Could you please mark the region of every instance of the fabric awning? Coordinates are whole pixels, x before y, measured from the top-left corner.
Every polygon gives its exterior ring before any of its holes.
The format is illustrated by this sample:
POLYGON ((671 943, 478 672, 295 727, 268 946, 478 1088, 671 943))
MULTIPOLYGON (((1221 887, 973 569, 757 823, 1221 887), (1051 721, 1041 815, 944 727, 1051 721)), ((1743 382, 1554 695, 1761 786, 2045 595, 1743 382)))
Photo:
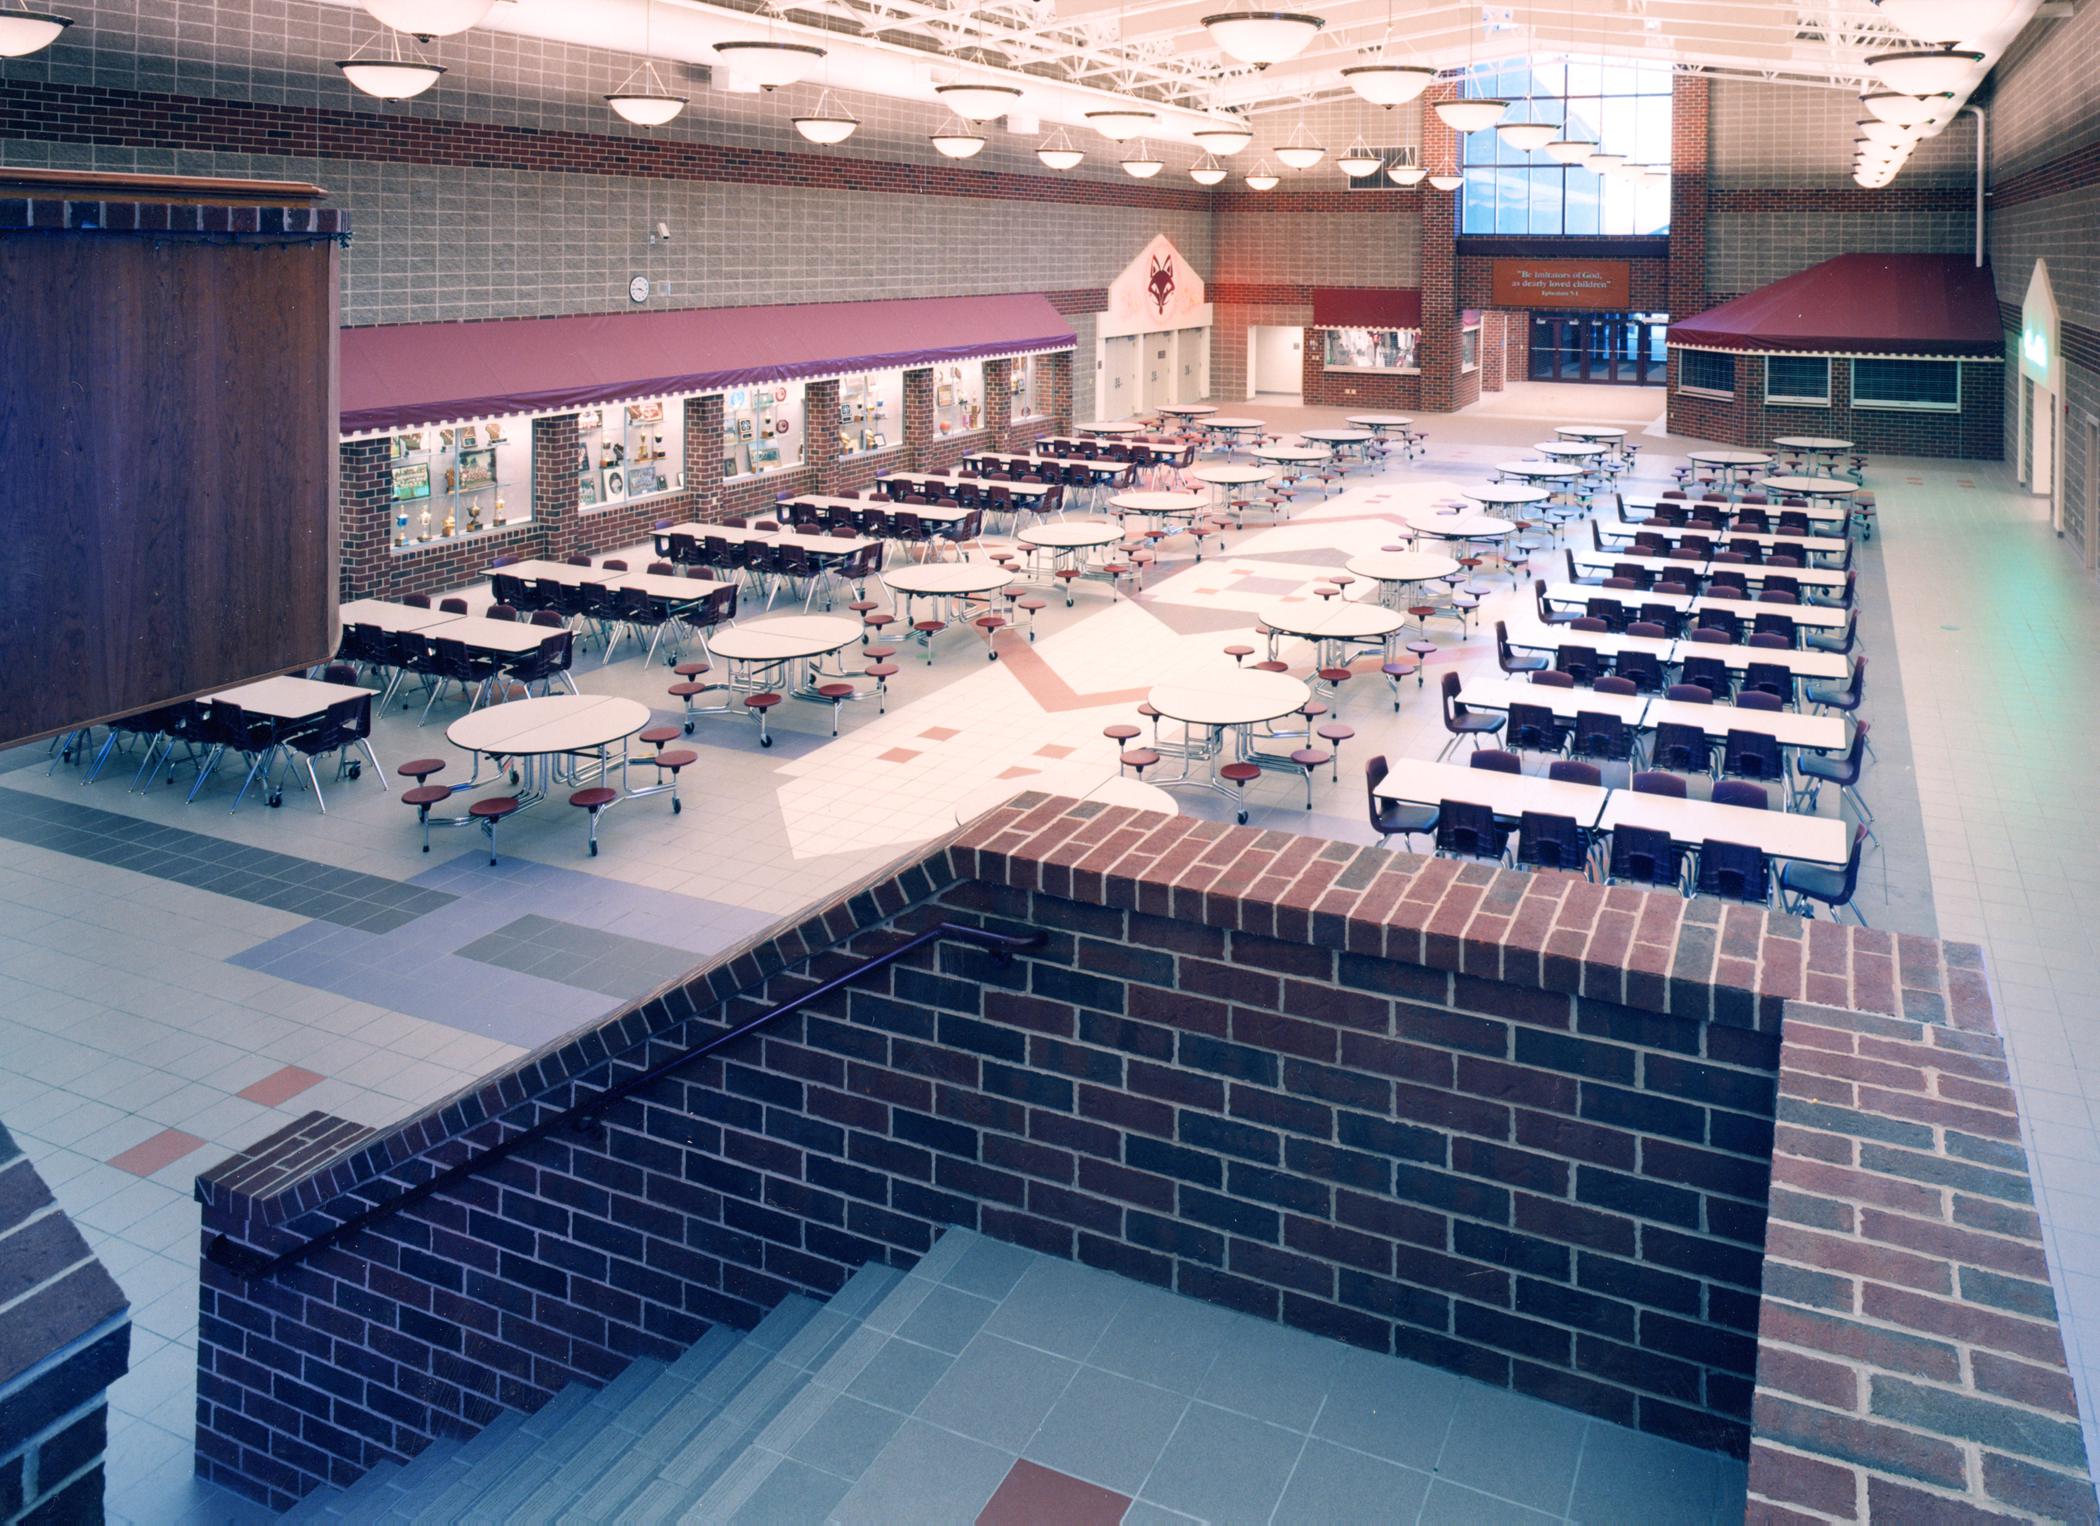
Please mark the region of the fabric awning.
POLYGON ((1073 328, 1040 293, 708 309, 346 328, 340 334, 340 428, 345 435, 518 413, 567 409, 642 397, 1067 348, 1076 343, 1073 328))
POLYGON ((1884 354, 1926 358, 2004 358, 2003 328, 1991 270, 1957 254, 1859 254, 1836 257, 1669 327, 1670 345, 1744 353, 1884 354))
POLYGON ((1313 289, 1313 327, 1329 328, 1417 329, 1421 326, 1421 294, 1419 289, 1393 288, 1317 288, 1313 289))

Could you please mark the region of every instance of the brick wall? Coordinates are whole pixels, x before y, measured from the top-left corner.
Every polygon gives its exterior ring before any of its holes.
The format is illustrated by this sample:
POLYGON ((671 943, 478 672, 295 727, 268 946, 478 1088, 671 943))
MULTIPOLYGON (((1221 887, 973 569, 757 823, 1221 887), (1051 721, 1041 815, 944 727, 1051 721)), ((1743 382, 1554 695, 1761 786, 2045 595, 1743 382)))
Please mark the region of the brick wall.
MULTIPOLYGON (((1421 210, 1418 222, 1421 242, 1419 262, 1423 325, 1420 347, 1420 405, 1425 411, 1450 412, 1473 400, 1464 396, 1460 367, 1459 311, 1455 247, 1459 192, 1439 192, 1425 182, 1418 188, 1421 210)), ((1457 136, 1432 111, 1435 101, 1455 99, 1458 87, 1454 82, 1438 81, 1423 95, 1421 165, 1432 174, 1457 172, 1457 136)))
POLYGON ((1792 998, 1990 1027, 1971 951, 1698 901, 1188 820, 1031 798, 987 817, 929 858, 863 885, 808 922, 751 944, 595 1033, 555 1046, 416 1122, 379 1135, 316 1114, 200 1178, 206 1230, 267 1247, 282 1230, 322 1225, 513 1125, 600 1085, 606 1056, 711 1033, 942 917, 1047 932, 1043 948, 1006 966, 955 945, 856 983, 730 1054, 689 1071, 270 1281, 252 1285, 206 1263, 200 1331, 200 1466, 275 1503, 543 1399, 573 1378, 602 1381, 638 1354, 670 1355, 718 1319, 746 1326, 788 1290, 827 1293, 867 1259, 907 1264, 954 1223, 1369 1347, 1422 1359, 1698 1444, 1744 1449, 1750 1416, 1779 1031, 1792 998))
POLYGON ((0 1126, 0 1401, 0 1520, 42 1522, 99 1521, 102 1517, 108 1387, 127 1371, 130 1329, 127 1300, 67 1215, 58 1209, 40 1176, 6 1129, 0 1126))
POLYGON ((1671 434, 1764 449, 1776 435, 1825 434, 1855 440, 1865 454, 2000 460, 2005 443, 2003 367, 1990 363, 1965 364, 1959 414, 1852 407, 1850 366, 1842 359, 1832 359, 1830 370, 1831 402, 1826 408, 1766 405, 1763 357, 1737 356, 1734 397, 1718 398, 1677 391, 1679 351, 1670 349, 1668 425, 1671 434))
POLYGON ((1329 371, 1325 368, 1323 330, 1307 327, 1303 332, 1301 391, 1307 406, 1341 408, 1357 411, 1415 410, 1421 406, 1421 377, 1417 374, 1381 373, 1358 371, 1329 371))
POLYGON ((1705 75, 1679 73, 1673 83, 1669 268, 1664 311, 1680 321, 1705 310, 1708 305, 1707 234, 1710 161, 1710 82, 1705 75))

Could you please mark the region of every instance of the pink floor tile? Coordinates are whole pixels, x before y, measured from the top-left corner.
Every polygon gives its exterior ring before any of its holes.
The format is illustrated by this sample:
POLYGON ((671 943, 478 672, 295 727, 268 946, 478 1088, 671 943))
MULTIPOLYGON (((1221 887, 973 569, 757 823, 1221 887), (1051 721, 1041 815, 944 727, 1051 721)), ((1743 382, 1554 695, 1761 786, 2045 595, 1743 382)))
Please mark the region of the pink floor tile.
POLYGON ((919 737, 935 741, 946 741, 961 733, 955 729, 943 727, 933 727, 920 732, 919 737))
POLYGON ((1017 766, 1013 766, 1004 770, 995 777, 1000 780, 1007 780, 1035 775, 1041 771, 1032 768, 1017 766))
POLYGON ((899 763, 905 762, 915 758, 921 754, 917 751, 898 747, 894 747, 877 756, 878 760, 899 763))
POLYGON ((175 1161, 205 1145, 205 1140, 180 1130, 168 1127, 109 1160, 108 1164, 140 1176, 150 1176, 175 1161))
POLYGON ((1054 759, 1060 759, 1070 756, 1076 749, 1070 746, 1061 744, 1048 744, 1036 750, 1035 755, 1054 759))
POLYGON ((322 1081, 325 1077, 297 1066, 287 1065, 241 1090, 237 1095, 246 1100, 266 1106, 277 1106, 322 1081))

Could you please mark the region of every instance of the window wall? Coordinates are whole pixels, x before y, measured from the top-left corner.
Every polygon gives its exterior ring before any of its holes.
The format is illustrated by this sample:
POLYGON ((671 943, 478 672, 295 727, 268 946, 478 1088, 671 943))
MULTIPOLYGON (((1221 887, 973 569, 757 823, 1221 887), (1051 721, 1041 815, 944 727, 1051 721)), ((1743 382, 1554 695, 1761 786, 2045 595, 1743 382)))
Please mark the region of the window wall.
MULTIPOLYGON (((1462 149, 1465 172, 1460 232, 1473 235, 1564 236, 1656 235, 1668 232, 1670 191, 1668 179, 1627 180, 1559 163, 1543 152, 1513 149, 1493 128, 1465 135, 1462 149)), ((1569 60, 1521 61, 1481 69, 1465 83, 1468 96, 1507 98, 1513 103, 1504 120, 1534 120, 1575 129, 1575 134, 1639 165, 1668 165, 1671 156, 1672 76, 1671 66, 1577 57, 1569 60)))

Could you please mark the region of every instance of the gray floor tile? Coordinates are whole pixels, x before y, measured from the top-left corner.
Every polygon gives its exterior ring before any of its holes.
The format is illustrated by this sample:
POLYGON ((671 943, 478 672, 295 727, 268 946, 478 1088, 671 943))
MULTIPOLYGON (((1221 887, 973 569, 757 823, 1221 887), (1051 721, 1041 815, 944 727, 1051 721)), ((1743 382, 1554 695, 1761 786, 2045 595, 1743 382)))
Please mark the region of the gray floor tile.
MULTIPOLYGON (((1465 1382, 1451 1374, 1415 1362, 1348 1349, 1337 1355, 1333 1381, 1312 1432, 1321 1438, 1426 1472, 1436 1468, 1465 1382)), ((1581 1422, 1578 1418, 1572 1432, 1579 1439, 1581 1422)))
POLYGON ((1449 1439, 1436 1469, 1441 1480, 1485 1491, 1558 1516, 1565 1514, 1588 1420, 1579 1414, 1541 1400, 1462 1380, 1451 1422, 1449 1439))
POLYGON ((1544 1526, 1563 1519, 1439 1479, 1431 1484, 1418 1519, 1420 1526, 1544 1526))
POLYGON ((985 1332, 976 1337, 919 1405, 916 1417, 1017 1453, 1028 1442, 1078 1370, 1075 1363, 985 1332))
POLYGON ((832 1518, 848 1526, 895 1526, 907 1522, 918 1526, 969 1526, 995 1491, 1015 1461, 1015 1455, 916 1420, 907 1421, 890 1444, 835 1508, 832 1518))
POLYGON ((1286 1523, 1326 1523, 1330 1526, 1357 1526, 1361 1523, 1412 1522, 1421 1508, 1433 1479, 1426 1473, 1387 1462, 1313 1438, 1308 1443, 1277 1506, 1276 1521, 1286 1523))
POLYGON ((929 1290, 896 1332, 906 1339, 952 1354, 960 1353, 984 1325, 997 1306, 990 1301, 944 1286, 935 1286, 929 1290))
POLYGON ((1087 1358, 1092 1365, 1191 1395, 1198 1390, 1217 1356, 1244 1318, 1189 1298, 1147 1288, 1137 1288, 1114 1317, 1087 1358))
POLYGON ((1306 1439, 1299 1433, 1196 1402, 1190 1406, 1140 1493, 1144 1500, 1218 1523, 1267 1522, 1306 1439))
POLYGON ((1133 1494, 1144 1483, 1174 1432, 1189 1402, 1185 1395, 1088 1366, 1079 1370, 1023 1451, 1029 1459, 1125 1494, 1133 1494))
POLYGON ((888 1339, 847 1387, 847 1392, 855 1397, 907 1414, 914 1410, 954 1361, 953 1355, 898 1338, 888 1339))
POLYGON ((1152 1504, 1143 1500, 1135 1500, 1125 1514, 1121 1526, 1181 1526, 1195 1522, 1196 1518, 1152 1504))
POLYGON ((805 1526, 824 1520, 852 1485, 849 1480, 790 1459, 782 1461, 731 1519, 740 1526, 805 1526))
POLYGON ((947 1284, 997 1301, 1010 1293, 1037 1256, 1022 1248, 978 1237, 954 1264, 945 1269, 940 1279, 947 1284))
POLYGON ((987 1331, 1076 1360, 1087 1356, 1135 1286, 1127 1280, 1069 1262, 1039 1257, 1025 1272, 986 1324, 987 1331))
POLYGON ((1302 1431, 1312 1426, 1334 1377, 1342 1348, 1299 1331, 1242 1317, 1241 1325, 1226 1342, 1196 1393, 1200 1400, 1302 1431))
POLYGON ((1603 1526, 1695 1526, 1714 1518, 1720 1455, 1592 1419, 1586 1431, 1569 1514, 1575 1521, 1603 1526))
POLYGON ((790 1457, 850 1480, 856 1480, 877 1457, 903 1423, 903 1415, 848 1396, 840 1396, 789 1449, 790 1457))

